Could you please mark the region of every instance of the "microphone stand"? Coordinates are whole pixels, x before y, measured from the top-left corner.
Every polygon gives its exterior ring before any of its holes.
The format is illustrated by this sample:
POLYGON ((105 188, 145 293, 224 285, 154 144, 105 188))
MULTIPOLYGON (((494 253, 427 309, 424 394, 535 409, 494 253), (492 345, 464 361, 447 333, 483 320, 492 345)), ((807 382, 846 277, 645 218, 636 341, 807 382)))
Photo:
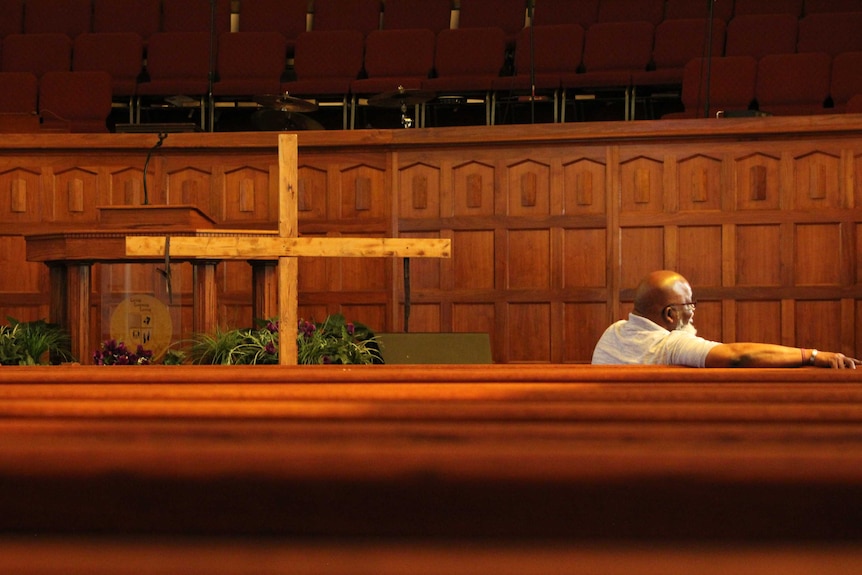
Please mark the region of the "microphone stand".
POLYGON ((531 124, 535 124, 536 79, 535 81, 534 29, 534 8, 535 0, 530 0, 528 4, 528 19, 530 27, 529 35, 530 37, 530 71, 531 93, 530 97, 531 115, 531 124))
POLYGON ((710 109, 711 75, 712 43, 714 12, 714 4, 715 0, 708 0, 707 32, 706 61, 706 89, 704 111, 704 117, 708 119, 710 109))
POLYGON ((168 135, 167 133, 159 133, 157 143, 153 145, 147 154, 143 169, 143 205, 149 205, 149 198, 147 180, 148 167, 152 156, 156 149, 160 148, 168 135))
POLYGON ((209 131, 214 131, 214 124, 215 116, 213 87, 215 79, 215 72, 216 66, 215 55, 216 33, 216 22, 217 0, 210 0, 210 46, 208 80, 208 87, 207 102, 209 109, 209 131))

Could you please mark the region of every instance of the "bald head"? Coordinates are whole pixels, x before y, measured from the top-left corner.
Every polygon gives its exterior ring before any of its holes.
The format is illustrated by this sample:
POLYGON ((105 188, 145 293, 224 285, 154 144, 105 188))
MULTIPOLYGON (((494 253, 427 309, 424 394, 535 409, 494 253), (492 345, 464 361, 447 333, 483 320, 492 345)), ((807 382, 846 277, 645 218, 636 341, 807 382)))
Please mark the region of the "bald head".
POLYGON ((668 319, 666 315, 666 307, 672 304, 680 304, 691 301, 692 291, 689 283, 682 275, 670 270, 661 270, 652 272, 642 279, 635 292, 634 307, 635 313, 647 318, 660 325, 665 325, 668 319))

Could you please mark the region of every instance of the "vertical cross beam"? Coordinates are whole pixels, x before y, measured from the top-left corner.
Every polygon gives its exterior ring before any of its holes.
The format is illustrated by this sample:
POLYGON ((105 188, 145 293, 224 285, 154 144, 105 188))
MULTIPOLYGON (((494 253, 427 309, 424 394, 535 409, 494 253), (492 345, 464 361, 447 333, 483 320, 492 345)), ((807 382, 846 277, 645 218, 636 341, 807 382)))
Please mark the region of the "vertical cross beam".
MULTIPOLYGON (((298 323, 298 257, 293 255, 279 257, 278 266, 279 360, 280 365, 296 365, 298 361, 298 352, 296 338, 296 327, 298 323)), ((278 225, 280 238, 298 238, 298 196, 297 192, 298 182, 298 150, 296 134, 280 134, 278 139, 279 177, 279 216, 278 225)))

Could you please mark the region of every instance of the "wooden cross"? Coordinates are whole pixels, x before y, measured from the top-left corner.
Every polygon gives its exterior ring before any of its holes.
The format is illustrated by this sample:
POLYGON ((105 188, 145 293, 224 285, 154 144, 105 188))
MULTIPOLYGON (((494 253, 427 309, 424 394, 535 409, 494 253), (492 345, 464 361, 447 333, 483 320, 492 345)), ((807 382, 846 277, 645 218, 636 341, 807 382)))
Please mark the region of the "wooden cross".
MULTIPOLYGON (((237 259, 251 260, 278 259, 278 315, 283 337, 279 337, 279 363, 283 365, 296 365, 298 353, 295 337, 288 337, 298 326, 298 256, 345 257, 450 257, 450 239, 346 238, 298 238, 297 134, 280 134, 278 139, 279 159, 279 202, 278 235, 245 231, 207 230, 191 236, 171 236, 169 246, 171 256, 214 260, 237 259)), ((126 241, 126 256, 164 256, 168 242, 164 236, 127 236, 126 241)))

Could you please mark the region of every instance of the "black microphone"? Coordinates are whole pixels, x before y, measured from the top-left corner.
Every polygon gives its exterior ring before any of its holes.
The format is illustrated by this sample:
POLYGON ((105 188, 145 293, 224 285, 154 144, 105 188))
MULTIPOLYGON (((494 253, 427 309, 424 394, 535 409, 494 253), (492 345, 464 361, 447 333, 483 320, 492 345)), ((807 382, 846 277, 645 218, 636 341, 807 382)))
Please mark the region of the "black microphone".
POLYGON ((148 166, 155 150, 162 146, 163 142, 167 137, 168 133, 159 133, 157 143, 153 146, 151 148, 147 154, 143 171, 143 192, 144 196, 143 201, 143 205, 149 205, 147 180, 148 166))

